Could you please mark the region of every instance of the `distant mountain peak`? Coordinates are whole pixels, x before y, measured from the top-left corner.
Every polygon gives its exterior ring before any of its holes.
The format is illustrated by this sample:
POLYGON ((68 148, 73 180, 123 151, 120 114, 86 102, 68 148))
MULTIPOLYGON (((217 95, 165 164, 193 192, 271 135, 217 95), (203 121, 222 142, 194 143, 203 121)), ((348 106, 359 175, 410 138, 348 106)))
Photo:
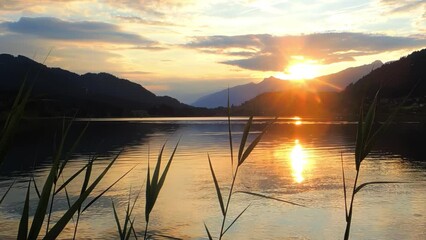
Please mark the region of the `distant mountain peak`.
MULTIPOLYGON (((356 67, 352 67, 336 73, 318 77, 311 80, 307 80, 305 85, 295 84, 292 81, 280 79, 273 76, 267 77, 257 84, 251 83, 237 86, 230 88, 230 103, 233 105, 239 105, 263 93, 270 92, 282 91, 301 87, 306 88, 311 88, 316 91, 341 91, 348 85, 364 76, 373 70, 383 65, 381 61, 377 60, 372 63, 356 67)), ((192 104, 194 106, 212 108, 223 106, 224 108, 227 104, 227 100, 226 102, 228 92, 227 90, 223 90, 202 97, 192 104)))

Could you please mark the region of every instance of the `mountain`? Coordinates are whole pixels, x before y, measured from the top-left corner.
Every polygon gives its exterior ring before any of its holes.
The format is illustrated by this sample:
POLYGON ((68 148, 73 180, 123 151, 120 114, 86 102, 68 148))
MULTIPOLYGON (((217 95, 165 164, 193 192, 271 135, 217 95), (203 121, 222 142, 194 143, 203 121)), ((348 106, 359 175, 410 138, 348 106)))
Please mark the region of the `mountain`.
POLYGON ((363 77, 353 84, 351 84, 344 90, 345 94, 355 96, 365 96, 370 97, 374 96, 375 92, 380 88, 380 95, 384 98, 399 98, 404 97, 415 87, 414 91, 411 96, 414 97, 424 97, 426 92, 426 49, 421 49, 423 50, 416 51, 405 57, 400 58, 399 60, 387 63, 363 77))
POLYGON ((344 116, 357 116, 362 102, 370 102, 380 88, 380 100, 378 110, 383 116, 388 116, 402 101, 413 90, 407 101, 405 106, 402 110, 404 116, 415 117, 424 121, 426 115, 426 48, 401 58, 399 60, 387 63, 367 74, 354 83, 349 84, 344 90, 339 92, 321 91, 314 91, 310 88, 287 89, 283 91, 277 91, 261 94, 237 107, 232 109, 233 113, 239 115, 269 115, 292 116, 296 115, 300 116, 321 117, 344 116))
MULTIPOLYGON (((373 63, 356 67, 349 68, 333 74, 323 76, 307 81, 309 89, 319 91, 339 91, 344 89, 349 84, 357 80, 372 71, 372 69, 382 66, 382 61, 374 61, 373 63)), ((301 86, 292 82, 279 79, 270 76, 259 83, 250 83, 233 87, 229 89, 230 103, 232 105, 239 105, 250 99, 255 97, 260 94, 267 92, 282 91, 300 88, 301 87, 306 88, 306 85, 301 86)), ((228 89, 227 89, 202 97, 192 104, 192 106, 213 108, 221 106, 227 106, 228 89)))
POLYGON ((88 73, 81 75, 65 70, 58 68, 50 68, 23 56, 19 56, 15 57, 7 54, 0 54, 0 109, 4 109, 11 104, 24 79, 27 79, 25 86, 32 86, 32 94, 27 108, 30 114, 36 116, 53 116, 74 115, 77 111, 79 116, 105 117, 110 116, 132 116, 155 115, 185 115, 189 114, 193 111, 193 107, 181 103, 177 100, 170 97, 161 97, 157 96, 140 85, 127 80, 118 78, 108 73, 88 73))

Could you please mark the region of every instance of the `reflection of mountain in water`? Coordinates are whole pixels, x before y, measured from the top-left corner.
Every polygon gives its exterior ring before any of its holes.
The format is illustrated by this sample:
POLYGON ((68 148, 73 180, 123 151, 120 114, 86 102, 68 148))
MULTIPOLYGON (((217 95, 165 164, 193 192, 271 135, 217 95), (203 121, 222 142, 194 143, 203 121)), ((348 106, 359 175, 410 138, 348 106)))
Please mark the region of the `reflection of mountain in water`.
MULTIPOLYGON (((127 147, 145 144, 149 139, 149 134, 160 134, 169 135, 179 128, 179 125, 173 124, 145 124, 125 122, 91 122, 74 152, 72 156, 79 156, 98 155, 101 157, 109 157, 115 152, 127 147)), ((15 137, 14 142, 9 152, 1 169, 1 175, 5 176, 14 171, 21 171, 25 172, 33 169, 34 163, 36 167, 46 164, 50 164, 60 140, 60 134, 62 127, 62 122, 60 123, 45 123, 30 132, 22 133, 15 137)), ((86 122, 74 122, 70 130, 64 149, 69 150, 86 125, 86 122)))

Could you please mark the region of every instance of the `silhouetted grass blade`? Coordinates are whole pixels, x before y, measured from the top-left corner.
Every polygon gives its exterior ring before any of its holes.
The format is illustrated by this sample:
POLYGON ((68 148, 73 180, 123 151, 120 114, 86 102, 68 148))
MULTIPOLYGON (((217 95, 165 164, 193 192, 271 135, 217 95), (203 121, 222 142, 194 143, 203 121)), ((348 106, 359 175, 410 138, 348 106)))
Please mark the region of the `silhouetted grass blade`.
POLYGON ((233 225, 242 215, 251 205, 250 203, 239 215, 235 218, 227 228, 223 231, 222 235, 224 235, 233 225))
POLYGON ((205 229, 208 235, 209 240, 213 240, 213 239, 208 228, 206 224, 204 222, 205 229))
POLYGON ((136 165, 134 166, 120 177, 113 183, 107 188, 94 198, 83 208, 82 212, 83 212, 87 209, 101 197, 108 191, 116 184, 122 179, 136 167, 138 165, 136 165))
POLYGON ((123 239, 123 233, 121 227, 120 221, 119 220, 118 215, 116 211, 115 205, 113 200, 111 200, 113 209, 114 216, 116 223, 118 232, 119 232, 120 239, 123 239))
POLYGON ((385 184, 400 183, 407 183, 409 182, 395 181, 373 181, 375 182, 370 182, 364 183, 360 185, 356 188, 354 192, 355 194, 357 193, 363 188, 369 185, 381 184, 385 184))
POLYGON ((16 182, 14 181, 13 180, 12 184, 11 184, 3 195, 1 199, 0 200, 0 206, 1 204, 6 197, 9 192, 14 184, 16 182))
POLYGON ((344 198, 344 202, 345 210, 346 222, 348 218, 348 214, 347 199, 347 194, 346 181, 344 168, 343 161, 343 157, 341 152, 341 161, 342 177, 343 184, 344 198))
POLYGON ((167 161, 166 167, 165 167, 161 176, 158 183, 158 190, 156 194, 158 196, 161 189, 164 183, 168 172, 175 154, 177 150, 180 140, 181 139, 179 139, 175 146, 175 147, 170 157, 168 163, 167 161))
POLYGON ((293 205, 303 207, 307 207, 307 206, 293 202, 277 198, 273 197, 272 197, 258 193, 251 192, 247 191, 236 191, 233 193, 242 193, 259 197, 263 198, 277 201, 293 205))
POLYGON ((84 165, 81 169, 76 172, 61 185, 55 192, 55 194, 57 194, 63 189, 73 180, 82 172, 87 168, 90 163, 86 163, 88 164, 84 165))
POLYGON ((362 153, 364 143, 363 145, 363 141, 364 140, 363 133, 363 124, 364 120, 363 113, 363 108, 361 105, 360 110, 360 114, 357 129, 357 134, 355 152, 355 156, 356 170, 358 171, 360 166, 362 153))
POLYGON ((40 199, 40 195, 41 196, 38 188, 35 180, 33 176, 32 175, 32 179, 36 193, 39 199, 40 199))
POLYGON ((80 142, 87 129, 89 125, 89 121, 84 128, 80 133, 76 140, 73 143, 73 144, 68 152, 65 157, 63 162, 62 163, 59 170, 58 177, 61 176, 62 173, 65 167, 68 162, 68 161, 71 157, 71 156, 74 152, 76 148, 80 142))
POLYGON ((56 154, 53 161, 49 174, 43 186, 43 190, 42 190, 35 214, 34 215, 32 224, 29 232, 28 239, 37 239, 38 236, 44 221, 45 216, 46 214, 50 196, 53 186, 56 181, 57 173, 58 173, 59 161, 64 145, 68 132, 70 128, 71 124, 69 124, 62 138, 56 154))
POLYGON ((208 154, 208 159, 210 168, 214 183, 217 195, 221 210, 223 216, 225 216, 225 209, 221 192, 217 179, 215 175, 214 170, 212 166, 210 157, 208 154))
POLYGON ((82 204, 87 198, 93 190, 96 187, 106 174, 118 158, 121 152, 122 151, 120 151, 104 170, 90 185, 84 193, 80 195, 80 196, 68 210, 58 221, 46 235, 44 239, 53 239, 57 237, 65 227, 69 221, 75 213, 81 206, 82 204))
POLYGON ((28 229, 29 210, 29 198, 30 192, 31 180, 29 180, 26 194, 24 206, 20 221, 19 226, 17 239, 27 239, 28 229))
POLYGON ((248 121, 245 126, 243 133, 243 135, 241 139, 240 148, 239 146, 238 160, 240 161, 244 150, 248 135, 249 135, 250 129, 252 124, 253 116, 250 116, 249 120, 248 121))

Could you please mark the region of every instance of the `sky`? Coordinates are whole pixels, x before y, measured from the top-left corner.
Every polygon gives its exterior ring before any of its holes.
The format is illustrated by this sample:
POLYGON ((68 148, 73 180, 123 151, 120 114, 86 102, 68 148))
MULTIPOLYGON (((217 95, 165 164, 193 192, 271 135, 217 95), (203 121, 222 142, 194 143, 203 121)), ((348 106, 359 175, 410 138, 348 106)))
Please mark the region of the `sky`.
POLYGON ((258 82, 267 77, 274 76, 284 79, 308 78, 332 73, 351 67, 370 63, 377 59, 385 62, 395 60, 412 52, 426 47, 426 0, 358 0, 354 1, 316 0, 271 0, 267 1, 247 0, 221 0, 213 1, 175 0, 0 0, 0 53, 26 56, 40 62, 48 55, 46 66, 59 67, 82 74, 89 72, 107 72, 138 83, 158 95, 168 95, 189 104, 207 93, 250 82, 258 82))

